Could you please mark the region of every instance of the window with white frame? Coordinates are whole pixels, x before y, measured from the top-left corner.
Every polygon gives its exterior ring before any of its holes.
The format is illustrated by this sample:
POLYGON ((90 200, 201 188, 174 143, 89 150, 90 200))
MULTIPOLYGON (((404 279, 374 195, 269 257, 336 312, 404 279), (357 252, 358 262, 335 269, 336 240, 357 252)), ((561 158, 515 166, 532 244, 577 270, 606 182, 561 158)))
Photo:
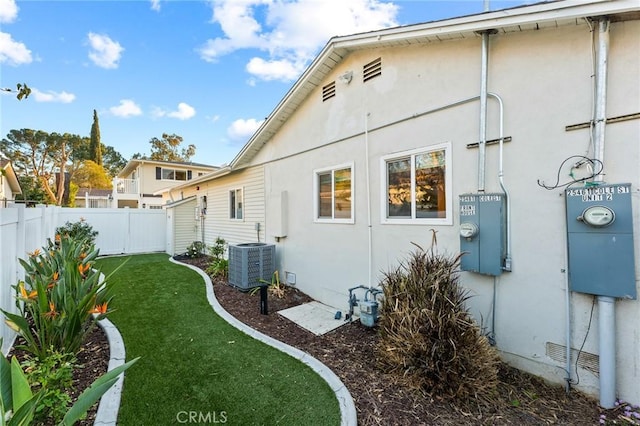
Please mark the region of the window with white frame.
POLYGON ((382 158, 381 165, 383 179, 382 188, 382 223, 401 223, 452 224, 451 161, 451 145, 447 143, 425 148, 389 155, 382 158))
POLYGON ((314 170, 314 221, 319 222, 354 223, 353 184, 353 163, 322 169, 314 170))
POLYGON ((243 188, 238 189, 234 189, 229 192, 230 219, 243 220, 243 188))
POLYGON ((156 180, 165 180, 184 181, 192 179, 192 170, 183 170, 167 168, 160 167, 156 167, 156 180))

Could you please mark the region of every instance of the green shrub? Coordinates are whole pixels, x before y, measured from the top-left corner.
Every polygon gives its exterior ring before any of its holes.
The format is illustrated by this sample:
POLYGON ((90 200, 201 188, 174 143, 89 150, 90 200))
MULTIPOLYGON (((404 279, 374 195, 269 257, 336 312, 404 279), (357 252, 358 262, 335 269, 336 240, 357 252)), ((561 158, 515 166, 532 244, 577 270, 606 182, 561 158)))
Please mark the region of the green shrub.
POLYGON ((205 272, 210 276, 217 279, 226 280, 228 276, 228 260, 223 257, 226 251, 226 241, 219 236, 215 241, 214 245, 209 247, 209 253, 212 257, 211 264, 207 268, 205 272))
POLYGON ((384 296, 380 310, 380 338, 376 350, 379 363, 383 368, 408 385, 438 396, 465 399, 470 397, 487 396, 494 392, 498 384, 497 369, 499 361, 497 354, 468 312, 465 304, 469 297, 467 291, 460 287, 457 269, 460 257, 451 257, 420 249, 411 254, 407 261, 393 271, 385 273, 382 285, 384 296))
POLYGON ((72 390, 73 376, 76 360, 74 355, 59 352, 52 349, 44 360, 36 358, 30 358, 22 363, 28 381, 34 392, 42 391, 35 409, 34 420, 36 424, 46 423, 48 419, 54 420, 56 424, 62 420, 67 412, 72 400, 70 394, 72 390))
MULTIPOLYGON (((62 237, 69 237, 77 241, 85 241, 85 250, 89 250, 89 248, 95 244, 95 239, 99 232, 94 230, 92 226, 86 222, 85 218, 81 218, 78 222, 73 222, 67 221, 64 226, 58 227, 56 230, 56 235, 62 237)), ((58 238, 56 238, 57 243, 58 238)))
POLYGON ((194 241, 187 247, 186 254, 188 257, 193 258, 201 257, 204 253, 206 248, 206 246, 203 242, 199 241, 194 241))

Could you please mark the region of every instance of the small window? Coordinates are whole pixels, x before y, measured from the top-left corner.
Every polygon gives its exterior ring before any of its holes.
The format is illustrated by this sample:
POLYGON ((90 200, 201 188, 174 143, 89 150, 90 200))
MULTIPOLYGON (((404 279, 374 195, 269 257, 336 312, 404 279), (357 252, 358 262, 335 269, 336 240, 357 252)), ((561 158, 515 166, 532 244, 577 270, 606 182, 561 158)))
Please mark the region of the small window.
POLYGON ((382 188, 383 194, 382 219, 383 223, 416 223, 439 224, 452 224, 452 207, 450 153, 450 144, 443 144, 426 149, 416 150, 384 157, 382 161, 383 181, 382 188))
POLYGON ((243 189, 234 189, 229 192, 230 208, 230 219, 243 220, 243 189))
POLYGON ((326 169, 316 170, 314 173, 314 211, 314 220, 317 222, 331 222, 354 223, 353 190, 353 165, 349 164, 326 169))

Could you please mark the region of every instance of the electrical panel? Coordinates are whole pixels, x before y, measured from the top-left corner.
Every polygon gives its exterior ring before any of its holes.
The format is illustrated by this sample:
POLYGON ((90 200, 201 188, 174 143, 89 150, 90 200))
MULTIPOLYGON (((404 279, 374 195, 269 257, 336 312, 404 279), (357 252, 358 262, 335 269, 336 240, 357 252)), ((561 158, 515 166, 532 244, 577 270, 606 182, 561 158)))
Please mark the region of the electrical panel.
POLYGON ((610 184, 578 188, 565 189, 568 242, 569 272, 570 286, 572 291, 603 296, 636 299, 635 262, 633 238, 633 220, 630 184, 610 184))
POLYGON ((460 249, 463 254, 460 266, 461 270, 494 276, 502 275, 506 252, 506 242, 505 195, 501 193, 477 193, 459 195, 460 219, 459 233, 460 237, 460 249))

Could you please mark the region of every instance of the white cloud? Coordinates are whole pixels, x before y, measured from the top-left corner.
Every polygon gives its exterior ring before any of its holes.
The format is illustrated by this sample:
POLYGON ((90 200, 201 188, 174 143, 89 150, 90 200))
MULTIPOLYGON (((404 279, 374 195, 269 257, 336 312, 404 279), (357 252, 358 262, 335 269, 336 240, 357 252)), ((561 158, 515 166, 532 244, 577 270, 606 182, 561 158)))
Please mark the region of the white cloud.
POLYGON ((161 7, 160 4, 160 0, 150 0, 151 5, 151 9, 155 11, 160 11, 161 7))
POLYGON ((88 33, 88 37, 91 50, 88 55, 89 57, 97 66, 108 69, 118 68, 118 62, 124 49, 118 42, 114 41, 109 36, 92 33, 88 33))
POLYGON ((182 120, 186 120, 194 117, 196 113, 195 109, 191 106, 183 102, 178 104, 178 108, 176 111, 170 112, 167 114, 169 117, 176 118, 182 120))
POLYGON ((154 107, 151 114, 156 118, 166 117, 175 118, 182 120, 188 120, 196 115, 196 110, 191 106, 181 101, 178 105, 177 110, 173 111, 168 111, 158 107, 154 107))
POLYGON ((18 8, 15 0, 0 0, 0 23, 10 23, 14 21, 17 17, 18 12, 18 8))
POLYGON ((326 42, 333 36, 345 35, 375 30, 398 25, 395 19, 399 8, 391 3, 383 3, 379 0, 285 0, 281 1, 261 0, 213 0, 213 22, 218 23, 226 36, 208 40, 199 50, 202 60, 213 62, 224 55, 239 49, 258 49, 264 51, 266 57, 253 58, 247 69, 251 74, 262 79, 292 80, 299 75, 326 42), (256 16, 265 16, 264 26, 257 20, 256 16))
MULTIPOLYGON (((287 60, 275 60, 265 61, 264 59, 257 57, 253 57, 246 66, 247 71, 251 74, 263 80, 276 80, 289 81, 294 79, 303 72, 306 65, 302 63, 294 64, 287 60)), ((251 85, 255 85, 255 83, 248 83, 251 85)))
POLYGON ((14 66, 31 63, 32 61, 31 51, 22 43, 15 41, 9 33, 0 32, 0 63, 6 63, 14 66))
POLYGON ((109 112, 115 116, 126 118, 133 116, 138 116, 142 114, 141 108, 132 100, 127 99, 123 99, 118 106, 110 107, 109 112))
POLYGON ((74 101, 76 97, 74 94, 63 91, 64 92, 57 92, 51 91, 43 92, 33 87, 31 95, 38 102, 43 102, 66 103, 70 103, 74 101))
POLYGON ((230 139, 237 141, 245 141, 249 139, 262 124, 265 120, 258 121, 252 118, 247 120, 243 119, 237 119, 231 124, 227 130, 227 133, 230 139))

